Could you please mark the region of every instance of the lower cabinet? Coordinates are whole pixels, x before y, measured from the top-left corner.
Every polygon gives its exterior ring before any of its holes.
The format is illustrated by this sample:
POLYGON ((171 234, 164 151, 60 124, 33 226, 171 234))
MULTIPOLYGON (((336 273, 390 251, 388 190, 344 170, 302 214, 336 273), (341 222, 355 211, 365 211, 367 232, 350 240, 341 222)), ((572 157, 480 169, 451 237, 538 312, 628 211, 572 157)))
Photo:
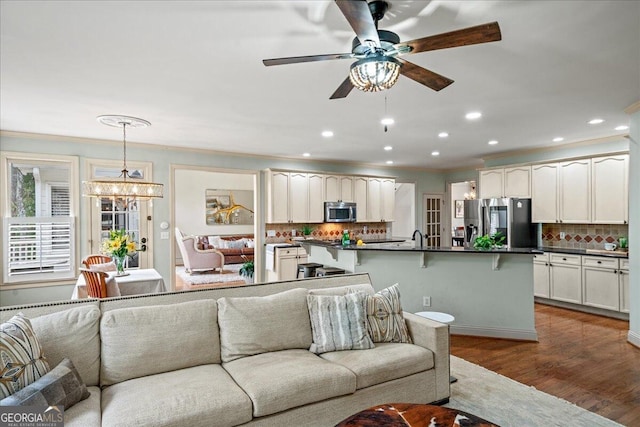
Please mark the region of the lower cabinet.
POLYGON ((546 298, 550 298, 550 282, 549 253, 545 253, 543 254, 535 254, 533 263, 534 287, 534 296, 546 298))
POLYGON ((589 306, 618 311, 620 310, 619 259, 613 258, 582 256, 582 264, 583 304, 589 306))
POLYGON ((276 248, 275 270, 278 281, 285 280, 292 280, 296 279, 298 267, 299 264, 307 262, 308 257, 306 251, 301 247, 292 247, 288 248, 276 248))
POLYGON ((580 256, 564 254, 550 253, 550 298, 556 300, 580 304, 582 303, 582 293, 581 260, 580 256))
POLYGON ((620 309, 621 312, 629 313, 629 305, 630 297, 629 292, 630 288, 629 275, 629 259, 620 259, 620 268, 618 272, 619 278, 620 309))

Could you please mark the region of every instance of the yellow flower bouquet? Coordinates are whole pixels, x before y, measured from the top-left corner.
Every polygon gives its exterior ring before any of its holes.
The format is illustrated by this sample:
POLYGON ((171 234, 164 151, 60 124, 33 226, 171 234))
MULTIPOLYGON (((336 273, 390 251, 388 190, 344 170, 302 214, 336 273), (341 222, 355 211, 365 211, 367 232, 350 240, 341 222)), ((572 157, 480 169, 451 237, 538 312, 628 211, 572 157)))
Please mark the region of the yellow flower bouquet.
POLYGON ((102 252, 113 257, 116 265, 118 275, 124 275, 124 263, 126 256, 135 253, 136 249, 135 243, 123 228, 119 230, 111 230, 109 234, 109 238, 104 240, 102 243, 102 252))

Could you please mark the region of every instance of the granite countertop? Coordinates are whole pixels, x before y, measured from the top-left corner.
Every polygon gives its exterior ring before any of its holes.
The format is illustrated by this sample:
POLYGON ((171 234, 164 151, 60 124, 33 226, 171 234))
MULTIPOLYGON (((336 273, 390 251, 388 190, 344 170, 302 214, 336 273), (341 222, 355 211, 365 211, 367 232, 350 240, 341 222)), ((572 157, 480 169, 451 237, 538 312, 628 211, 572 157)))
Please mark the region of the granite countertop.
POLYGON ((617 258, 628 258, 628 252, 618 251, 595 250, 581 249, 566 248, 548 247, 538 247, 537 249, 544 252, 561 253, 577 255, 598 256, 610 257, 617 258))

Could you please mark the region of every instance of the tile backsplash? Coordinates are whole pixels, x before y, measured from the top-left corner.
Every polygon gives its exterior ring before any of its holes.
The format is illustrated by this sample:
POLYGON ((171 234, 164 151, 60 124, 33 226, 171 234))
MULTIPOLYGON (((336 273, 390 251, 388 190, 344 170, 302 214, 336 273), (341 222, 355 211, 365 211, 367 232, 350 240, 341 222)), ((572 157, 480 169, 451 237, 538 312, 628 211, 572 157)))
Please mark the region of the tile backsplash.
POLYGON ((628 225, 616 224, 561 224, 553 223, 551 224, 542 224, 541 237, 542 246, 549 247, 569 248, 578 249, 603 249, 606 242, 619 244, 619 237, 628 237, 628 225), (561 233, 565 233, 564 238, 561 238, 561 233))
MULTIPOLYGON (((377 223, 347 223, 343 224, 337 223, 310 224, 312 231, 311 236, 316 239, 329 240, 341 238, 344 229, 349 230, 353 238, 372 239, 382 239, 387 237, 387 223, 375 222, 377 223)), ((307 224, 303 223, 297 224, 294 223, 290 224, 266 224, 266 231, 272 230, 275 231, 276 237, 269 237, 265 236, 265 243, 278 243, 285 242, 294 237, 293 231, 295 230, 297 236, 302 236, 302 227, 307 224)))

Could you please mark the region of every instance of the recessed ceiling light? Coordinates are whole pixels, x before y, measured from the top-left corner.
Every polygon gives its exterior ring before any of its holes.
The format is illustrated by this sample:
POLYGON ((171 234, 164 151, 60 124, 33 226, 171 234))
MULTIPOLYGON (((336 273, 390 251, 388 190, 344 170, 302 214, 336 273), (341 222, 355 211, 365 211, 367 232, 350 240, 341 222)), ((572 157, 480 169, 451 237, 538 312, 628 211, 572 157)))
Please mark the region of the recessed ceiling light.
POLYGON ((387 162, 385 163, 390 165, 394 163, 392 160, 388 160, 389 161, 385 161, 387 162))
POLYGON ((615 130, 620 131, 629 129, 629 126, 625 125, 621 125, 616 127, 615 126, 615 130))
POLYGON ((322 132, 322 136, 326 138, 329 138, 334 136, 334 132, 329 130, 326 130, 322 132))
POLYGON ((600 124, 604 122, 604 120, 600 118, 594 118, 587 123, 593 125, 597 124, 600 124))
POLYGON ((437 135, 441 138, 445 138, 449 136, 450 135, 446 132, 441 132, 437 135))
POLYGON ((471 113, 467 113, 465 116, 466 119, 471 120, 479 119, 482 115, 480 112, 469 112, 471 113))
POLYGON ((384 149, 385 151, 389 151, 393 150, 393 147, 391 146, 385 146, 384 149))
POLYGON ((492 140, 488 141, 488 144, 491 145, 497 145, 498 143, 498 141, 496 140, 492 140))
POLYGON ((310 157, 311 155, 310 153, 306 152, 304 154, 303 152, 303 157, 310 157))
POLYGON ((556 142, 560 142, 564 140, 564 138, 562 137, 556 137, 551 141, 556 142))
POLYGON ((434 156, 439 156, 440 154, 440 152, 438 151, 432 151, 431 155, 434 156))
POLYGON ((384 125, 391 125, 395 123, 394 119, 389 117, 388 117, 381 119, 380 123, 384 125))

